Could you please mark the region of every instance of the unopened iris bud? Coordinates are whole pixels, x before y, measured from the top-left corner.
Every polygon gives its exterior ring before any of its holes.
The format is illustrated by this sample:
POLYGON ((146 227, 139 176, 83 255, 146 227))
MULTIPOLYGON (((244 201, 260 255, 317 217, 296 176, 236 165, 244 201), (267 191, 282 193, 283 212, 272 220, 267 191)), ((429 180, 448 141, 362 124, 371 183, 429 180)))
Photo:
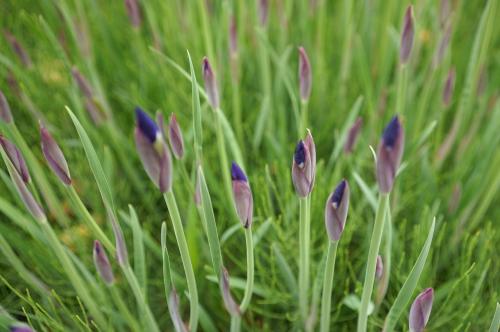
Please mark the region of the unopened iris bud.
POLYGON ((141 18, 138 1, 136 0, 125 0, 125 5, 130 22, 134 27, 139 27, 141 23, 141 18))
POLYGON ((35 332, 35 330, 28 326, 24 324, 18 323, 16 323, 16 324, 9 327, 9 331, 12 332, 35 332))
POLYGON ((410 309, 409 318, 409 328, 411 332, 422 332, 427 324, 432 309, 433 299, 434 292, 432 288, 427 288, 421 293, 417 296, 412 305, 410 309))
POLYGON ((233 194, 234 201, 237 213, 244 228, 250 227, 252 223, 253 211, 253 199, 251 189, 248 182, 247 178, 242 169, 233 161, 231 168, 231 174, 233 194))
POLYGON ((305 197, 309 195, 312 190, 314 185, 316 166, 316 154, 315 145, 309 129, 304 140, 299 141, 296 147, 292 164, 292 180, 297 194, 301 197, 305 197))
POLYGON ((172 113, 170 119, 168 130, 169 139, 171 148, 174 155, 177 159, 182 159, 184 155, 184 145, 183 138, 181 130, 174 113, 172 113))
POLYGON ((398 116, 394 116, 384 130, 381 141, 378 148, 377 159, 377 180, 380 192, 385 193, 389 193, 392 189, 397 170, 399 168, 403 152, 404 144, 404 131, 399 119, 398 116))
POLYGON ((118 264, 122 267, 128 266, 129 262, 128 261, 128 252, 125 241, 122 229, 121 227, 115 218, 113 213, 107 209, 107 214, 112 226, 113 232, 115 237, 116 257, 118 264))
POLYGON ((220 104, 219 103, 219 94, 216 79, 211 66, 207 57, 203 57, 202 71, 203 77, 205 84, 205 88, 208 98, 210 105, 215 109, 219 108, 220 104))
POLYGON ((353 153, 352 152, 355 146, 361 129, 362 123, 363 122, 361 117, 358 117, 350 129, 349 129, 344 147, 344 152, 347 154, 353 153))
POLYGON ((221 280, 220 280, 222 287, 222 293, 223 301, 227 311, 233 316, 236 315, 240 315, 240 310, 239 306, 235 301, 231 294, 230 290, 229 275, 227 269, 224 267, 222 267, 221 276, 220 275, 221 280))
POLYGON ((5 96, 1 90, 0 92, 0 119, 6 123, 11 123, 13 120, 11 110, 7 100, 6 100, 5 96))
POLYGON ((71 69, 71 74, 83 96, 92 99, 94 95, 93 91, 91 86, 87 80, 78 69, 77 67, 73 66, 71 69))
POLYGON ((143 110, 138 107, 135 109, 136 115, 136 127, 134 133, 137 150, 144 167, 148 175, 152 181, 163 193, 171 190, 172 184, 172 165, 170 153, 162 134, 159 125, 154 122, 143 110))
POLYGON ((6 138, 0 134, 0 144, 8 157, 15 168, 20 177, 24 183, 28 183, 30 180, 30 175, 24 158, 18 148, 10 141, 6 138))
POLYGON ((187 332, 188 330, 185 324, 182 320, 181 314, 180 313, 179 298, 175 288, 172 288, 172 289, 168 298, 168 306, 170 315, 176 332, 187 332))
POLYGON ((379 254, 377 257, 376 264, 376 268, 375 275, 377 279, 380 279, 382 277, 383 273, 383 263, 382 258, 379 254))
POLYGON ((269 1, 267 0, 258 0, 258 11, 259 21, 261 26, 266 26, 268 21, 269 7, 269 1))
POLYGON ((299 78, 300 92, 301 100, 304 102, 309 100, 311 92, 312 80, 312 76, 311 65, 307 53, 303 47, 299 47, 299 68, 298 72, 299 78))
POLYGON ((114 282, 114 277, 113 273, 112 268, 107 255, 104 249, 99 241, 95 239, 94 243, 93 256, 94 263, 97 270, 100 276, 103 280, 108 286, 112 285, 114 282))
POLYGON ((447 77, 443 91, 442 99, 445 106, 445 107, 449 107, 452 97, 455 84, 455 70, 453 67, 449 72, 447 76, 447 77))
POLYGON ((68 166, 65 158, 60 148, 57 143, 53 138, 46 128, 40 123, 41 145, 43 154, 49 166, 56 176, 58 176, 61 181, 68 186, 71 185, 71 178, 68 166))
POLYGON ((405 14, 402 33, 401 37, 400 54, 400 60, 401 64, 407 64, 412 49, 414 36, 414 25, 412 13, 414 8, 410 5, 408 6, 405 14))
POLYGON ((349 204, 349 200, 350 192, 348 183, 345 179, 340 182, 336 188, 328 198, 325 207, 325 224, 328 235, 331 241, 339 241, 345 226, 349 204))
POLYGON ((5 31, 5 36, 7 40, 10 44, 12 49, 16 54, 21 62, 25 67, 29 68, 32 66, 32 62, 30 57, 26 50, 25 49, 18 40, 13 34, 7 31, 5 31))

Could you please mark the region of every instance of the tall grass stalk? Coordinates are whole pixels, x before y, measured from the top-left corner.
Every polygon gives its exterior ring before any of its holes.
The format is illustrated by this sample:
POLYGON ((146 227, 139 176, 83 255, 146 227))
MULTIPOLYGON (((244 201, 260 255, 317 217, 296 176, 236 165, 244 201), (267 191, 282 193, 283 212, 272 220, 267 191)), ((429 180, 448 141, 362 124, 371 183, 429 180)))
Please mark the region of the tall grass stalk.
POLYGON ((299 246, 300 253, 299 254, 299 276, 298 280, 299 290, 299 310, 303 322, 305 323, 307 319, 308 309, 309 273, 309 242, 310 240, 308 236, 309 230, 309 222, 308 217, 309 215, 307 197, 299 198, 300 215, 299 246))
POLYGON ((321 307, 320 332, 328 332, 330 329, 331 305, 332 290, 334 273, 336 256, 338 244, 338 241, 330 241, 328 247, 328 252, 325 266, 325 270, 323 284, 323 289, 321 307))

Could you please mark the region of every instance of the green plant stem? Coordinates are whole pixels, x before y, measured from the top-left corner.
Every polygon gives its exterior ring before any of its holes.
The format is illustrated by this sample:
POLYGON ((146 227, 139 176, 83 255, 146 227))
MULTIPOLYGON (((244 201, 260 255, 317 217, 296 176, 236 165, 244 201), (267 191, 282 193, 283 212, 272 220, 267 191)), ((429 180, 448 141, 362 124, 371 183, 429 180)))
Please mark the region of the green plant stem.
POLYGON ((331 301, 331 297, 335 265, 336 255, 338 245, 338 241, 329 241, 328 253, 325 268, 324 278, 323 283, 323 288, 321 308, 320 332, 328 332, 329 330, 330 323, 331 301))
POLYGON ((253 241, 253 237, 251 227, 245 229, 246 250, 247 254, 247 281, 244 296, 242 301, 240 305, 240 309, 241 313, 245 312, 251 300, 253 291, 254 277, 254 264, 253 241))
POLYGON ((308 218, 308 208, 307 197, 303 198, 299 198, 300 210, 300 221, 299 242, 300 252, 299 275, 299 307, 302 319, 305 324, 306 321, 308 308, 307 304, 308 300, 309 268, 309 249, 308 226, 309 221, 308 218))
POLYGON ((386 214, 386 218, 384 224, 384 241, 383 248, 384 252, 383 259, 383 274, 379 282, 376 296, 375 303, 378 307, 381 304, 384 298, 387 291, 390 277, 391 265, 392 236, 392 222, 390 214, 390 210, 388 207, 386 214))
POLYGON ((109 289, 112 297, 118 309, 121 313, 127 322, 130 328, 134 331, 139 331, 141 330, 140 326, 127 307, 115 285, 112 285, 109 289))
POLYGON ((306 100, 301 100, 301 123, 299 126, 300 130, 299 134, 299 138, 303 134, 308 127, 308 101, 306 100))
POLYGON ((379 252, 380 245, 383 232, 384 222, 389 199, 389 194, 380 193, 378 205, 369 250, 366 270, 360 309, 358 319, 357 332, 363 332, 367 330, 368 307, 373 290, 375 276, 376 262, 377 256, 379 252))
POLYGON ((190 317, 189 326, 191 331, 197 331, 199 306, 198 301, 198 295, 195 277, 185 235, 183 229, 182 223, 176 201, 175 197, 172 191, 170 191, 164 194, 164 198, 168 208, 174 230, 175 235, 179 249, 184 270, 186 275, 190 304, 190 317))
POLYGON ((233 332, 239 332, 241 328, 241 316, 237 315, 233 315, 231 316, 230 331, 233 332))
POLYGON ((398 77, 398 81, 396 99, 396 113, 401 114, 401 115, 405 114, 405 106, 406 98, 408 67, 406 64, 402 64, 400 69, 398 77))
POLYGON ((228 170, 230 166, 228 162, 228 158, 224 138, 224 133, 222 128, 221 121, 219 113, 223 112, 219 109, 215 110, 216 124, 216 134, 218 147, 219 151, 220 165, 220 170, 222 173, 223 181, 226 191, 228 201, 232 201, 232 186, 231 181, 228 170))

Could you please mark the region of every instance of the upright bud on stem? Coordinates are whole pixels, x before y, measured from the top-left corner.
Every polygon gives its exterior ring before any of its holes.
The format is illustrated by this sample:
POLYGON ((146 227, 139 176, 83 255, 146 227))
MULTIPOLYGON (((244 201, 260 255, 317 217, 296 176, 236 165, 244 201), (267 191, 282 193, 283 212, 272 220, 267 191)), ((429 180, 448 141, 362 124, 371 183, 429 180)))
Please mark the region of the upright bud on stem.
POLYGON ((67 185, 71 185, 71 178, 68 166, 64 156, 60 148, 57 143, 53 138, 46 128, 40 123, 41 145, 43 154, 49 166, 54 173, 63 183, 67 185))
POLYGON ((404 144, 404 133, 403 128, 399 120, 398 116, 394 116, 385 129, 383 133, 381 141, 378 148, 377 159, 377 180, 380 192, 385 193, 389 193, 392 189, 397 170, 399 168, 403 152, 404 144))
POLYGON ((220 276, 221 280, 220 280, 222 287, 222 295, 224 303, 226 309, 232 316, 236 315, 240 316, 240 310, 239 306, 235 301, 231 294, 230 290, 229 275, 227 270, 224 266, 223 268, 222 266, 220 276))
POLYGON ((141 22, 141 17, 140 12, 139 5, 137 0, 125 0, 125 6, 132 26, 136 27, 136 28, 140 26, 141 22))
POLYGON ((8 103, 2 91, 0 91, 0 120, 4 121, 6 123, 11 123, 13 120, 12 115, 9 104, 8 103))
POLYGON ((179 125, 177 121, 174 113, 172 113, 170 119, 168 130, 169 139, 171 148, 174 155, 177 159, 182 159, 184 155, 184 145, 182 133, 179 125))
POLYGON ((250 227, 252 223, 253 211, 253 199, 251 190, 246 176, 242 169, 233 161, 231 169, 231 172, 233 195, 235 205, 237 213, 244 228, 250 227))
POLYGON ((358 117, 350 129, 349 129, 344 147, 344 152, 347 154, 353 153, 352 152, 355 146, 361 129, 362 123, 363 122, 361 117, 358 117))
POLYGON ((414 8, 410 5, 408 6, 405 14, 402 33, 401 37, 400 54, 400 64, 407 64, 412 49, 414 36, 414 25, 412 13, 414 8))
POLYGON ((379 254, 377 257, 376 264, 376 271, 375 273, 376 279, 380 279, 382 277, 383 273, 383 263, 382 258, 379 254))
POLYGON ((30 182, 30 175, 24 158, 18 148, 10 141, 6 138, 0 134, 0 144, 14 167, 24 183, 30 182))
POLYGON ((455 83, 455 70, 453 67, 449 72, 447 76, 447 77, 443 91, 442 97, 443 103, 445 107, 449 107, 451 102, 452 97, 455 83))
POLYGON ((299 78, 300 92, 301 100, 304 102, 309 100, 311 92, 312 80, 312 74, 311 65, 307 53, 303 47, 299 47, 299 68, 298 72, 299 78))
POLYGON ((305 139, 299 141, 296 147, 292 164, 292 180, 297 194, 301 197, 305 197, 309 195, 312 190, 314 185, 316 166, 316 156, 315 145, 309 129, 305 139))
POLYGON ((337 186, 328 198, 325 207, 325 224, 330 241, 339 241, 340 237, 344 230, 349 204, 349 200, 350 192, 348 182, 344 178, 337 186))
POLYGON ((112 285, 114 282, 114 277, 112 269, 107 255, 104 249, 99 241, 95 239, 94 244, 93 256, 94 264, 100 276, 103 280, 108 286, 112 285))
POLYGON ((215 109, 219 108, 220 104, 219 103, 219 94, 216 79, 211 66, 207 57, 203 57, 202 73, 205 84, 205 88, 208 98, 210 105, 215 109))
POLYGON ((434 293, 432 288, 428 288, 421 292, 417 297, 413 303, 410 310, 409 319, 409 327, 411 332, 420 332, 424 331, 424 329, 429 319, 432 307, 433 299, 433 293, 434 293))

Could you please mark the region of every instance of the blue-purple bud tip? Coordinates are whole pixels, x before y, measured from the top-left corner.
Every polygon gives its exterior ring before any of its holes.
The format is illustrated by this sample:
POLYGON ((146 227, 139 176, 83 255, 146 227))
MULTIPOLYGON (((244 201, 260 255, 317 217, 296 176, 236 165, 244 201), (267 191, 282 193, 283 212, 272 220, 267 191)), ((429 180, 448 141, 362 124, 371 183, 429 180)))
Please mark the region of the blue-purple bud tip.
POLYGON ((231 169, 231 179, 234 181, 242 181, 246 182, 248 181, 246 176, 242 169, 234 162, 232 162, 231 169))
POLYGON ((384 146, 392 148, 393 147, 394 147, 396 141, 399 135, 401 129, 401 125, 398 117, 396 114, 391 120, 384 130, 382 137, 384 146))
POLYGON ((332 196, 331 200, 332 204, 333 204, 338 207, 340 204, 342 200, 346 186, 346 181, 344 178, 336 188, 332 196))
POLYGON ((138 127, 143 134, 145 136, 149 139, 151 143, 155 143, 159 129, 157 125, 151 117, 139 107, 136 107, 135 110, 138 127))
POLYGON ((300 140, 297 145, 295 150, 294 157, 295 163, 300 167, 302 167, 304 165, 306 157, 305 150, 305 146, 303 141, 301 140, 300 140))

